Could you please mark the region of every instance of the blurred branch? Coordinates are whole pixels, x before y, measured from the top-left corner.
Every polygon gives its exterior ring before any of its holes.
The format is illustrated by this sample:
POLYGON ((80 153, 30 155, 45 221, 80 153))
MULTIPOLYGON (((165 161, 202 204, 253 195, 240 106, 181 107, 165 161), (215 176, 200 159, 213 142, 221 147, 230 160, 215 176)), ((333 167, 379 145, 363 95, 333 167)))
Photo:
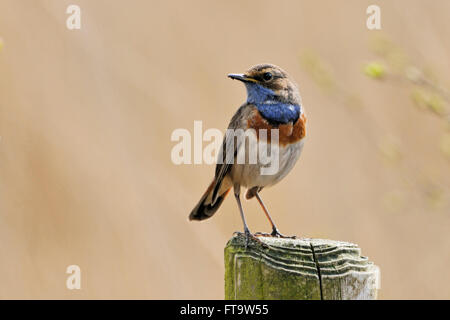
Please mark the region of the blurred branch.
POLYGON ((401 48, 385 37, 378 35, 372 39, 370 46, 372 51, 381 58, 382 61, 369 62, 364 68, 364 73, 369 77, 373 79, 384 79, 395 78, 410 83, 415 86, 410 90, 412 91, 411 98, 416 105, 423 109, 426 109, 438 116, 445 119, 450 125, 450 114, 449 110, 450 96, 450 92, 439 83, 436 79, 432 79, 424 70, 413 64, 401 48))
POLYGON ((435 91, 441 95, 447 102, 450 102, 450 94, 448 90, 443 87, 439 84, 427 78, 421 70, 415 67, 409 67, 406 71, 406 77, 412 82, 418 85, 427 87, 435 91))
POLYGON ((364 72, 368 77, 377 80, 381 80, 398 79, 412 85, 411 92, 411 98, 414 103, 419 109, 428 111, 447 122, 447 131, 441 139, 439 148, 442 154, 448 159, 450 159, 450 143, 448 137, 450 133, 450 92, 439 83, 436 78, 430 75, 430 71, 427 72, 410 61, 404 51, 387 38, 378 35, 372 39, 370 47, 374 53, 380 57, 381 61, 369 62, 364 68, 364 72))
MULTIPOLYGON (((387 38, 378 36, 370 44, 372 51, 378 56, 377 60, 366 63, 363 67, 362 72, 371 79, 385 83, 396 83, 403 82, 410 86, 411 94, 410 98, 414 104, 422 110, 430 112, 439 118, 447 122, 447 127, 440 141, 439 150, 444 157, 450 159, 450 92, 440 84, 430 71, 419 68, 412 62, 404 51, 387 38)), ((418 177, 411 174, 421 171, 410 161, 405 161, 401 140, 392 135, 380 133, 380 124, 362 107, 359 112, 350 114, 355 119, 354 123, 360 126, 360 132, 367 138, 368 142, 378 146, 378 152, 387 165, 396 167, 402 173, 400 177, 404 184, 400 193, 387 191, 384 203, 386 207, 396 210, 407 210, 406 205, 410 200, 408 195, 418 193, 427 205, 431 208, 436 209, 445 207, 448 202, 447 192, 439 177, 434 178, 427 175, 426 181, 419 181, 418 177), (405 192, 406 187, 409 191, 405 192)), ((340 103, 347 106, 354 105, 363 106, 363 101, 356 94, 352 94, 342 81, 337 81, 333 75, 332 68, 322 59, 312 51, 306 51, 300 55, 300 63, 302 68, 311 78, 318 87, 333 100, 333 105, 340 103), (349 102, 354 99, 353 103, 349 102)))

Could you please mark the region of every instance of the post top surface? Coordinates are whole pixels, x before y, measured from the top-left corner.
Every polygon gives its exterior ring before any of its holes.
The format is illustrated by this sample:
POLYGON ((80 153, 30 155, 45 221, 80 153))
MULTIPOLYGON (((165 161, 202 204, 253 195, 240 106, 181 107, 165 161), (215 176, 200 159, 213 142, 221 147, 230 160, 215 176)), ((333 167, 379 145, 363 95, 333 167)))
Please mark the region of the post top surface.
MULTIPOLYGON (((284 238, 269 237, 265 236, 258 237, 262 242, 270 247, 289 248, 294 248, 311 247, 312 244, 315 247, 336 247, 359 248, 356 244, 348 242, 335 240, 323 239, 301 238, 296 239, 284 238)), ((245 238, 241 235, 234 235, 228 242, 227 246, 231 245, 236 246, 241 246, 245 247, 245 238)), ((249 245, 258 246, 259 244, 253 241, 251 241, 249 245)))

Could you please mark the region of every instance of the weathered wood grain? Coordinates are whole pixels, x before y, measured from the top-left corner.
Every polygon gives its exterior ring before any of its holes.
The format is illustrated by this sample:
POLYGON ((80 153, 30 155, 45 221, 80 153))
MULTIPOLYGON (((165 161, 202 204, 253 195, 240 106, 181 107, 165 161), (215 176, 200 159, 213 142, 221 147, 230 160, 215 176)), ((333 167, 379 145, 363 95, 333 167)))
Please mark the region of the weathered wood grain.
POLYGON ((296 299, 303 300, 324 299, 328 300, 367 299, 376 299, 379 286, 379 268, 362 256, 360 248, 354 244, 339 241, 316 239, 282 239, 267 237, 259 237, 266 244, 267 248, 256 242, 251 242, 246 248, 244 238, 240 235, 236 235, 228 243, 225 249, 225 298, 230 300, 237 299, 296 299))

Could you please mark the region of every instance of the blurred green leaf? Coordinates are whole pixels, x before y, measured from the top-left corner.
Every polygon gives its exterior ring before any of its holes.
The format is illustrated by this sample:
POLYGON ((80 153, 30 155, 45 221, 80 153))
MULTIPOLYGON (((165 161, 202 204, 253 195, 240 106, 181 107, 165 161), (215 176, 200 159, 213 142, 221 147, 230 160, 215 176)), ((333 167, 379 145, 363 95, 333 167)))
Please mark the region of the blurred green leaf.
POLYGON ((412 93, 411 96, 412 99, 416 106, 421 109, 426 109, 426 101, 427 99, 423 89, 419 88, 415 88, 412 93))
POLYGON ((383 64, 378 62, 370 62, 364 66, 364 72, 368 77, 376 79, 380 79, 384 77, 385 73, 386 73, 385 68, 383 64))
POLYGON ((373 52, 382 57, 389 67, 391 71, 402 73, 408 65, 408 59, 404 51, 389 39, 385 36, 378 35, 371 38, 370 46, 373 52))
POLYGON ((443 98, 440 94, 432 92, 426 89, 422 88, 415 88, 412 93, 411 97, 414 102, 419 108, 424 109, 428 109, 433 112, 439 115, 443 115, 446 109, 445 102, 443 98))

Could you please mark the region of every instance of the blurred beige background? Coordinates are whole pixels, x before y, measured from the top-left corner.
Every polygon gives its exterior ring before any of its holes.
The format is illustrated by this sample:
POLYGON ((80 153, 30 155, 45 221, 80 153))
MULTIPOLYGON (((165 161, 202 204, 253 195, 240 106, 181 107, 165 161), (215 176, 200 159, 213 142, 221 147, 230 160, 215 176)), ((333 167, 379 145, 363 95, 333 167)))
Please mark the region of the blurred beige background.
MULTIPOLYGON (((230 196, 215 217, 202 223, 187 222, 187 216, 213 177, 214 165, 174 165, 170 159, 172 130, 180 127, 192 130, 194 120, 203 120, 203 127, 225 129, 231 116, 246 97, 243 86, 226 78, 228 72, 241 72, 257 63, 270 62, 284 67, 299 83, 309 123, 308 139, 299 163, 285 180, 262 194, 282 232, 307 237, 322 237, 358 243, 369 258, 382 268, 381 298, 450 298, 450 177, 446 120, 416 106, 411 99, 411 84, 396 78, 379 81, 365 76, 362 69, 366 62, 378 59, 369 45, 374 34, 383 34, 404 50, 413 63, 432 72, 444 87, 450 88, 450 2, 446 0, 423 1, 219 1, 113 1, 1 0, 0 5, 0 36, 3 41, 0 65, 0 298, 102 298, 223 299, 223 247, 233 232, 242 228, 235 201, 230 196), (313 52, 332 73, 338 89, 330 93, 316 83, 303 59, 304 52, 313 52), (366 6, 375 2, 382 7, 382 31, 369 31, 366 27, 366 6), (66 28, 66 7, 75 2, 82 10, 82 29, 71 31, 66 28), (67 265, 78 264, 82 272, 82 289, 70 291, 65 288, 67 265)), ((244 203, 251 231, 269 231, 268 223, 255 200, 244 203)))

